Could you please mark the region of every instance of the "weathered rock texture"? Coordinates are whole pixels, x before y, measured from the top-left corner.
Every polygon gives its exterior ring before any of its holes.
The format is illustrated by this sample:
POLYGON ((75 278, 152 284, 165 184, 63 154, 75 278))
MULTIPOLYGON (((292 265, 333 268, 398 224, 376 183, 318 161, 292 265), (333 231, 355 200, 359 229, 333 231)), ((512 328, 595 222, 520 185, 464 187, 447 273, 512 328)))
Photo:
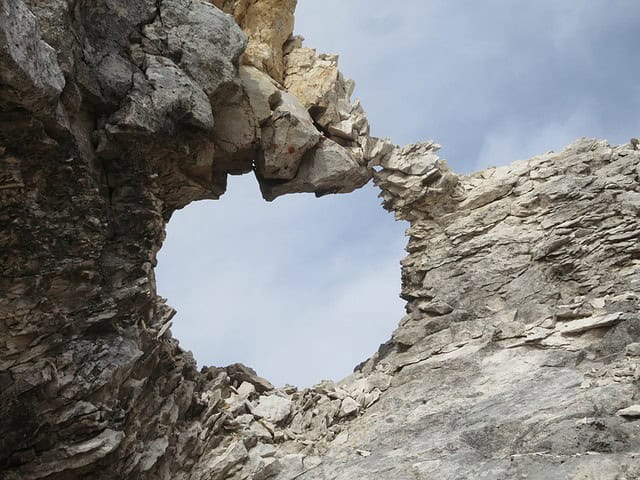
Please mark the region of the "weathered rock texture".
POLYGON ((361 105, 350 100, 353 87, 337 70, 337 58, 302 47, 300 39, 291 36, 295 3, 265 0, 208 2, 197 0, 99 0, 92 2, 0 0, 0 478, 7 479, 376 479, 640 479, 640 245, 640 153, 633 144, 613 147, 602 141, 582 139, 564 150, 462 178, 447 169, 432 142, 400 148, 371 136, 361 105), (277 389, 243 365, 196 370, 192 357, 169 334, 173 312, 156 293, 153 269, 171 212, 197 199, 218 197, 225 191, 226 175, 253 171, 267 200, 293 192, 331 193, 352 191, 374 178, 386 208, 411 223, 407 258, 403 261, 402 292, 408 311, 389 342, 345 380, 299 391, 293 387, 277 389))

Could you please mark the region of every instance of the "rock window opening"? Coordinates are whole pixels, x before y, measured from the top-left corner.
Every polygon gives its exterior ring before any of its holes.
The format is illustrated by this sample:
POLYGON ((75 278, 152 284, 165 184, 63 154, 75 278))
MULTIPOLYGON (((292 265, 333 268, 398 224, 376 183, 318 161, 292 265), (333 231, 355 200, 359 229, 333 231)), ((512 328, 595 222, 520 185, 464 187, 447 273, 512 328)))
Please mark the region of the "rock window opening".
POLYGON ((158 256, 157 279, 159 292, 178 313, 173 320, 172 332, 184 349, 192 351, 199 366, 209 365, 222 366, 239 362, 251 367, 275 385, 294 384, 304 388, 325 379, 338 380, 351 372, 356 365, 370 356, 387 340, 403 314, 404 303, 399 297, 400 260, 404 255, 404 226, 381 208, 376 188, 370 185, 348 195, 331 195, 317 199, 311 195, 284 196, 272 203, 264 202, 252 175, 230 178, 228 191, 220 200, 197 202, 174 214, 167 228, 167 238, 158 256))

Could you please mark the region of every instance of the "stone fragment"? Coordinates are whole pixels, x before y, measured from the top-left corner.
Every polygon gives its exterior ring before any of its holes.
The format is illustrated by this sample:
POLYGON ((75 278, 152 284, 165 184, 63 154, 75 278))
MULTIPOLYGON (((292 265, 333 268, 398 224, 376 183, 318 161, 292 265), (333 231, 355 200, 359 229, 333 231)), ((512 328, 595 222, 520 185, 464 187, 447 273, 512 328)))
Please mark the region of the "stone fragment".
POLYGON ((252 479, 257 480, 265 480, 269 478, 272 478, 279 473, 282 469, 282 465, 279 459, 275 458, 263 458, 257 468, 253 475, 252 479))
POLYGON ((252 65, 267 73, 278 82, 282 82, 284 73, 283 46, 293 33, 294 21, 294 13, 297 0, 262 0, 249 2, 239 23, 250 38, 243 59, 244 63, 252 65))
POLYGON ((366 161, 369 162, 369 166, 379 166, 394 150, 394 146, 392 142, 386 139, 382 139, 366 136, 361 139, 363 151, 363 156, 366 161))
POLYGON ((273 385, 262 377, 258 376, 254 370, 240 363, 236 363, 228 366, 225 369, 230 378, 240 384, 244 382, 248 382, 254 385, 258 393, 262 393, 274 389, 273 385))
POLYGON ((241 90, 241 84, 237 72, 240 57, 246 45, 247 39, 236 23, 225 14, 208 2, 185 0, 163 0, 159 5, 159 14, 153 22, 143 27, 143 47, 147 53, 177 59, 178 66, 188 74, 204 91, 214 104, 230 102, 241 90))
POLYGON ((350 397, 345 397, 342 401, 339 414, 340 417, 345 417, 357 413, 360 407, 360 405, 354 399, 350 397))
POLYGON ((247 412, 248 403, 246 398, 232 392, 224 401, 225 409, 233 415, 241 415, 247 412))
POLYGON ((386 373, 382 371, 375 371, 366 377, 367 386, 367 390, 371 391, 375 389, 379 389, 380 391, 384 391, 388 389, 391 385, 392 377, 386 373))
POLYGON ((637 213, 640 213, 640 192, 632 191, 626 191, 621 193, 617 197, 617 201, 618 201, 627 208, 637 213))
POLYGON ((147 449, 144 453, 140 461, 139 466, 140 471, 144 472, 148 471, 157 463, 158 459, 164 455, 169 444, 168 438, 164 436, 147 443, 147 449))
POLYGON ((271 431, 264 425, 260 421, 256 421, 251 424, 250 429, 250 433, 256 437, 260 440, 265 441, 273 441, 273 432, 271 431))
POLYGON ((502 179, 491 180, 481 183, 482 187, 473 189, 467 196, 460 206, 465 209, 474 209, 482 207, 494 201, 507 195, 511 192, 516 181, 515 177, 506 181, 502 179))
POLYGON ((249 451, 249 458, 242 471, 242 478, 249 478, 253 480, 263 480, 272 477, 278 473, 281 468, 278 458, 274 458, 277 449, 272 445, 260 443, 249 451))
POLYGON ((381 396, 381 390, 375 389, 370 392, 365 394, 357 399, 359 404, 364 408, 368 408, 379 400, 381 396))
POLYGON ((213 131, 214 121, 210 103, 206 95, 199 86, 195 83, 175 64, 167 58, 151 55, 147 55, 145 62, 146 66, 145 73, 146 79, 135 77, 133 89, 123 107, 110 118, 110 122, 122 129, 128 130, 138 134, 165 133, 172 132, 180 124, 193 127, 207 131, 213 131), (147 85, 147 79, 150 84, 152 88, 147 85))
POLYGON ((294 96, 286 92, 281 92, 281 101, 273 111, 271 119, 264 123, 262 129, 262 153, 256 161, 256 169, 259 176, 268 180, 290 180, 295 177, 302 159, 306 152, 316 145, 321 137, 314 125, 308 113, 294 96))
POLYGON ((227 473, 239 464, 243 463, 249 456, 248 452, 242 441, 234 441, 227 448, 222 455, 214 456, 204 465, 204 469, 206 472, 207 478, 211 480, 223 480, 227 478, 227 473))
POLYGON ((273 79, 253 66, 240 66, 240 76, 243 88, 247 95, 257 121, 261 125, 267 120, 271 118, 272 110, 281 103, 281 91, 276 83, 273 79))
POLYGON ((211 0, 214 5, 233 16, 249 37, 249 42, 243 57, 244 63, 255 67, 268 74, 279 82, 282 82, 284 65, 283 64, 283 50, 292 36, 294 23, 294 11, 298 0, 211 0))
POLYGON ((412 221, 421 217, 421 212, 429 211, 434 215, 443 214, 454 209, 453 205, 459 203, 463 194, 458 177, 449 171, 444 162, 434 155, 441 147, 431 142, 424 142, 419 144, 409 145, 402 148, 395 148, 391 154, 381 156, 379 160, 370 162, 383 168, 374 172, 374 183, 382 189, 381 195, 385 208, 395 212, 396 218, 412 221), (417 175, 407 172, 425 172, 417 175))
POLYGON ((357 131, 355 127, 353 119, 347 119, 330 125, 329 124, 328 131, 331 135, 343 138, 349 140, 355 140, 357 137, 357 131))
POLYGON ((251 164, 256 155, 260 135, 258 122, 251 107, 249 100, 246 96, 242 96, 237 102, 230 104, 222 104, 217 106, 214 116, 214 126, 213 131, 217 148, 217 164, 219 169, 221 162, 225 162, 225 167, 230 173, 237 174, 246 173, 251 170, 251 164), (224 156, 220 155, 224 151, 224 156))
POLYGON ((239 387, 238 386, 237 392, 239 396, 245 398, 249 398, 252 394, 256 392, 256 388, 255 387, 252 383, 244 381, 239 387))
POLYGON ((257 417, 266 419, 266 420, 275 424, 279 424, 290 416, 292 407, 292 403, 290 399, 275 395, 269 395, 260 397, 256 406, 251 409, 252 413, 257 417))
POLYGON ((432 142, 425 142, 411 145, 396 150, 389 156, 382 159, 379 165, 385 169, 399 172, 408 175, 415 175, 420 176, 425 175, 437 168, 439 158, 436 153, 437 150, 432 142))
POLYGON ((404 326, 394 331, 392 338, 397 344, 406 347, 410 347, 414 345, 424 338, 427 334, 425 326, 421 324, 413 324, 408 326, 404 326))
POLYGON ((617 415, 627 417, 634 417, 632 418, 640 417, 640 404, 636 404, 620 410, 616 413, 617 415))
POLYGON ((324 128, 341 121, 339 100, 344 100, 347 94, 342 77, 338 69, 336 56, 324 55, 316 56, 316 50, 307 48, 299 48, 291 51, 286 58, 286 66, 284 84, 289 92, 299 98, 302 103, 311 113, 315 121, 324 128))
POLYGON ((626 355, 631 356, 640 356, 640 343, 634 342, 636 343, 631 343, 626 346, 626 355))
MULTIPOLYGON (((501 322, 496 328, 495 338, 500 340, 521 337, 526 335, 526 325, 521 322, 514 321, 501 322)), ((529 341, 533 341, 533 339, 528 339, 529 341)))
MULTIPOLYGON (((135 65, 120 55, 114 53, 110 53, 101 58, 96 68, 97 74, 97 78, 100 88, 100 96, 102 101, 109 105, 113 105, 117 107, 133 86, 133 79, 135 74, 139 72, 135 65)), ((155 83, 154 79, 149 78, 152 85, 155 83)), ((159 86, 160 89, 166 86, 159 86)))
POLYGON ((418 304, 418 309, 423 312, 436 316, 440 316, 445 315, 452 312, 453 308, 448 304, 444 302, 438 301, 431 301, 429 302, 422 302, 418 304))
POLYGON ((585 332, 592 329, 606 327, 610 326, 618 322, 622 319, 622 313, 621 312, 600 316, 589 317, 571 321, 557 326, 558 331, 565 335, 578 334, 585 332))
POLYGON ((353 159, 345 149, 333 141, 325 139, 317 147, 306 154, 302 160, 296 177, 291 181, 282 183, 265 180, 259 177, 263 197, 269 201, 288 193, 314 193, 318 196, 334 193, 348 193, 363 186, 370 180, 372 175, 370 171, 353 159))
POLYGON ((0 99, 12 103, 36 114, 53 115, 58 105, 58 99, 65 85, 65 79, 56 58, 56 51, 42 39, 36 18, 22 0, 0 0, 0 99))

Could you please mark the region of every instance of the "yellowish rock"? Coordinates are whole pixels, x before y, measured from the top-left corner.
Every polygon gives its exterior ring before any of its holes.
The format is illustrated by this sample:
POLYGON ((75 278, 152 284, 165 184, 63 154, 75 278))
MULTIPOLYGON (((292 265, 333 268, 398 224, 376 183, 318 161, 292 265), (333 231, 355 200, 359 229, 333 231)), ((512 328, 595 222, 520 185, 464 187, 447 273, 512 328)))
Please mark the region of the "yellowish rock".
POLYGON ((244 54, 243 64, 251 65, 263 71, 279 82, 283 81, 284 68, 283 53, 283 47, 292 34, 294 26, 294 16, 297 0, 212 0, 212 3, 225 12, 233 15, 240 26, 249 37, 249 42, 244 54))

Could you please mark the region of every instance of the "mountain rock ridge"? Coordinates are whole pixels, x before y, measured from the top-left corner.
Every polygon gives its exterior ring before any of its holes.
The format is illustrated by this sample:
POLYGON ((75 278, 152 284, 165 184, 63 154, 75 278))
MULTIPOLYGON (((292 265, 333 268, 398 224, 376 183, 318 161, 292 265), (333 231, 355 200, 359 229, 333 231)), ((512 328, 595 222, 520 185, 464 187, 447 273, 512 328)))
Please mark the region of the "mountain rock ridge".
POLYGON ((336 55, 317 54, 292 35, 295 1, 255 0, 136 0, 65 1, 0 0, 0 303, 0 479, 247 479, 458 478, 640 479, 640 293, 640 153, 633 144, 611 147, 604 141, 581 139, 562 151, 463 177, 449 171, 432 141, 400 148, 372 136, 361 104, 350 101, 354 85, 338 71, 336 55), (374 179, 386 208, 411 224, 401 283, 407 311, 389 342, 346 379, 301 390, 291 387, 277 389, 242 364, 196 371, 194 359, 169 334, 173 311, 156 293, 153 269, 171 212, 195 200, 222 196, 228 175, 254 172, 266 200, 291 192, 346 193, 374 179))

